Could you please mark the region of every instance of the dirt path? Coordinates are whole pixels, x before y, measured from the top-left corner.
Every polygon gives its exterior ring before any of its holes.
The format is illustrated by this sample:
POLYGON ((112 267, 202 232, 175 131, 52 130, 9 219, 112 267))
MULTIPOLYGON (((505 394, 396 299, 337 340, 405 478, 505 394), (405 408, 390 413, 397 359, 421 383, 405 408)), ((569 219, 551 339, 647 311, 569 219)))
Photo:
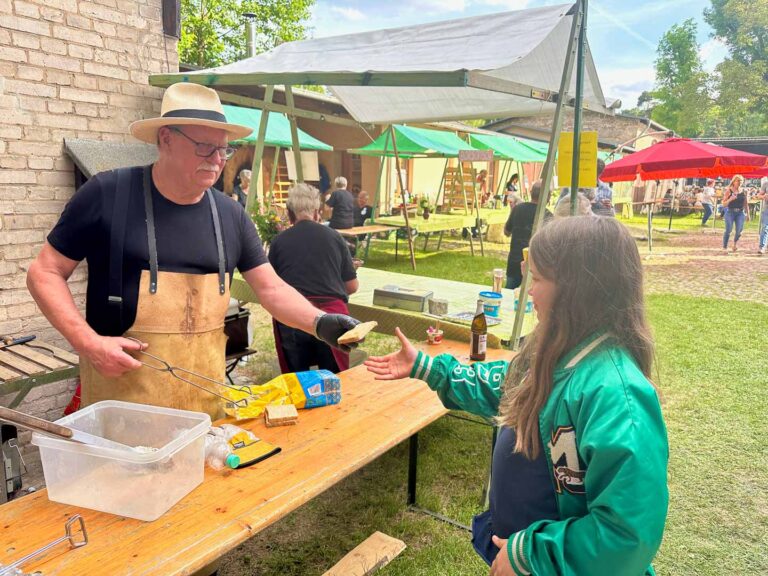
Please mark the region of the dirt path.
POLYGON ((738 252, 725 254, 722 249, 722 232, 717 233, 696 231, 664 238, 664 242, 655 246, 653 254, 648 255, 646 243, 640 243, 640 252, 644 260, 646 275, 646 289, 648 294, 669 293, 684 295, 731 299, 768 303, 768 256, 757 256, 758 239, 756 233, 747 233, 741 239, 738 252))

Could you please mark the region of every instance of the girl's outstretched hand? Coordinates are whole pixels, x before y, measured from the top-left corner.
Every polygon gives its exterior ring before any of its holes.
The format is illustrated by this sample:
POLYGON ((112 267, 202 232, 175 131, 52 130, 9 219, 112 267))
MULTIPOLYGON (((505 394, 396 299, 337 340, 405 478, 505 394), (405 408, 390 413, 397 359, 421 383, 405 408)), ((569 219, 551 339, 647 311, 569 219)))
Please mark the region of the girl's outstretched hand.
POLYGON ((376 357, 374 356, 368 358, 364 363, 368 370, 376 375, 375 380, 392 380, 405 378, 409 377, 418 353, 416 349, 402 333, 399 328, 395 328, 395 334, 401 342, 401 349, 385 356, 376 357))

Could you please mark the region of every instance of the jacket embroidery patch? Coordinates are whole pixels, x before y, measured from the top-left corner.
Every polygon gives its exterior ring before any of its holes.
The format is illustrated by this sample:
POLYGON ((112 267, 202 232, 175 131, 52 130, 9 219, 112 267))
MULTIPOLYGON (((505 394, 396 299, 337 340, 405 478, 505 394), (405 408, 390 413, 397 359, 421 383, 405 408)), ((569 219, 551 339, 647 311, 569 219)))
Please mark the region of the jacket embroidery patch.
POLYGON ((584 483, 585 472, 581 467, 577 449, 575 432, 573 426, 557 427, 551 436, 551 440, 548 444, 552 465, 556 492, 561 494, 563 490, 573 494, 585 494, 584 483))

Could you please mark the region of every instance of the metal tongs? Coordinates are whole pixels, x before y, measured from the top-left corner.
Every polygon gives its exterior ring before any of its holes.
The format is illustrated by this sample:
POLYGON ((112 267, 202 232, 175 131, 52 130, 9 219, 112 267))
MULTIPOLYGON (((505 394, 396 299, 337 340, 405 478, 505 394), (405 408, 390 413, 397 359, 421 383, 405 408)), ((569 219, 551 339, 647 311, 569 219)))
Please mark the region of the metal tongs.
POLYGON ((69 541, 71 549, 78 548, 84 546, 88 543, 88 538, 84 520, 78 513, 69 518, 65 525, 65 535, 60 538, 18 560, 7 566, 0 566, 0 576, 12 575, 21 566, 34 558, 45 554, 52 548, 65 541, 69 541), (79 521, 81 540, 76 540, 77 534, 72 534, 72 526, 79 521))
MULTIPOLYGON (((132 351, 150 358, 156 363, 150 363, 137 359, 142 365, 159 372, 168 372, 174 377, 193 386, 224 400, 233 406, 245 408, 248 404, 248 399, 244 398, 237 400, 230 398, 192 381, 181 375, 183 374, 197 378, 228 389, 247 394, 251 397, 251 392, 248 387, 231 385, 188 370, 180 367, 172 366, 166 361, 154 355, 142 350, 132 351)), ((131 337, 126 338, 143 346, 141 340, 131 337)))

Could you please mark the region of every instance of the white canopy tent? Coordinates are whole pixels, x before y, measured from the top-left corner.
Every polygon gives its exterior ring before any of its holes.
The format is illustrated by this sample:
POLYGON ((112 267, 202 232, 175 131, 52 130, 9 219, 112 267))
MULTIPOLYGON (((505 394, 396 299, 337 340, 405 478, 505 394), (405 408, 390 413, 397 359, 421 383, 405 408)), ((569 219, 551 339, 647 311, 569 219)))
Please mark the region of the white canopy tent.
MULTIPOLYGON (((308 113, 295 110, 291 85, 328 85, 358 123, 389 124, 398 177, 402 179, 393 123, 546 114, 554 114, 546 164, 542 176, 544 189, 549 190, 565 105, 574 106, 574 174, 578 169, 581 106, 610 115, 612 107, 606 105, 585 35, 588 0, 578 0, 573 3, 414 26, 287 43, 265 53, 229 65, 193 72, 150 76, 150 84, 164 87, 176 82, 192 82, 217 88, 223 99, 268 110, 287 112, 291 123, 296 155, 299 149, 295 117, 308 113), (285 86, 285 106, 273 104, 274 85, 285 86)), ((518 344, 527 293, 528 274, 520 288, 520 302, 511 339, 514 349, 518 344)), ((252 187, 257 177, 268 115, 263 113, 253 166, 252 187)), ((407 235, 412 267, 416 269, 410 228, 407 235)), ((543 201, 536 212, 535 228, 543 220, 543 201)), ((297 180, 304 180, 297 166, 297 180)), ((403 206, 407 226, 407 212, 403 206)))
MULTIPOLYGON (((406 27, 285 43, 268 52, 227 65, 195 72, 152 77, 164 80, 164 85, 180 80, 201 83, 245 95, 254 84, 327 84, 357 122, 379 124, 532 115, 554 112, 556 95, 559 90, 575 7, 572 3, 533 9, 500 13, 406 27)), ((606 112, 605 102, 591 55, 587 49, 585 60, 584 107, 606 112)), ((575 88, 575 78, 567 89, 573 95, 575 88)))

